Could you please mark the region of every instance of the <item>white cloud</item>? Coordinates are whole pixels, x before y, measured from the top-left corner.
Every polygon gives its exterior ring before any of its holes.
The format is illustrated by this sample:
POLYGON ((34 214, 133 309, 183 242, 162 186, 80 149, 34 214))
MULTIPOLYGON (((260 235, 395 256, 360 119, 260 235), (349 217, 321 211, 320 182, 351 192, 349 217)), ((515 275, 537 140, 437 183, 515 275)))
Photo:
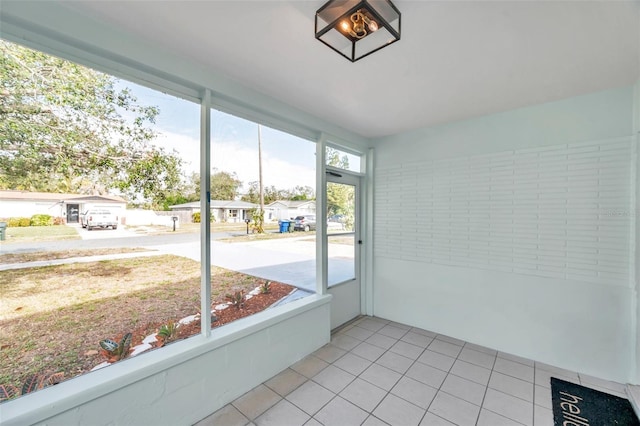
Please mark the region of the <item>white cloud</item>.
MULTIPOLYGON (((258 150, 247 147, 235 142, 225 141, 227 142, 215 142, 212 148, 212 157, 211 166, 221 171, 235 172, 240 180, 244 183, 244 190, 248 189, 248 182, 258 181, 258 150)), ((279 189, 289 189, 299 185, 315 188, 315 173, 314 169, 291 163, 263 150, 263 172, 264 184, 268 186, 272 185, 279 189)), ((175 149, 183 159, 185 172, 189 173, 199 171, 199 140, 185 135, 163 131, 158 137, 154 143, 169 150, 175 149)))

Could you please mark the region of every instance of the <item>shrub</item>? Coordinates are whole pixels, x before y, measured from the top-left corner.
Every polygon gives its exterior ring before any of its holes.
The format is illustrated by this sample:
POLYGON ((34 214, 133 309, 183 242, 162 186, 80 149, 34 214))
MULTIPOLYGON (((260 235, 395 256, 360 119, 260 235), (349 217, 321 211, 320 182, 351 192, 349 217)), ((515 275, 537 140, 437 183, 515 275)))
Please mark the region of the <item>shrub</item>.
POLYGON ((104 339, 99 342, 99 344, 102 349, 102 353, 109 363, 115 362, 125 358, 129 355, 130 345, 131 347, 132 333, 127 333, 121 339, 120 344, 110 339, 104 339))
POLYGON ((57 217, 53 218, 53 225, 65 225, 65 219, 62 217, 57 217))
POLYGON ((52 226, 53 224, 53 218, 51 215, 41 214, 36 214, 31 217, 30 222, 30 226, 52 226))
POLYGON ((177 337, 178 333, 179 322, 170 321, 166 325, 162 325, 157 333, 157 337, 160 342, 160 346, 165 346, 163 345, 173 340, 177 337))
POLYGON ((260 285, 260 292, 263 294, 267 294, 271 292, 271 281, 266 280, 263 284, 260 285))
POLYGON ((30 218, 22 217, 12 217, 7 220, 7 226, 10 227, 26 227, 30 226, 31 220, 30 218))
POLYGON ((235 293, 226 295, 226 299, 230 302, 231 306, 233 306, 237 309, 240 309, 244 307, 245 296, 244 295, 244 290, 240 290, 242 291, 236 291, 235 293))
MULTIPOLYGON (((196 212, 192 213, 192 222, 195 223, 200 223, 201 221, 201 213, 199 212, 196 212)), ((210 222, 215 222, 215 218, 212 213, 212 215, 210 217, 210 222)))

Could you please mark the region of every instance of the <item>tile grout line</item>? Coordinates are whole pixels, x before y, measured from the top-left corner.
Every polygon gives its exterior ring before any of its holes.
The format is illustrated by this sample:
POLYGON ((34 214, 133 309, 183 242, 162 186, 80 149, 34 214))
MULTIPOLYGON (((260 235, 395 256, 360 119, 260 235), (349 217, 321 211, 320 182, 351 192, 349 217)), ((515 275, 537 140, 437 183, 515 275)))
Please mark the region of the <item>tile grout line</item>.
MULTIPOLYGON (((278 397, 278 401, 256 416, 256 420, 284 400, 310 417, 304 424, 308 424, 312 420, 320 422, 314 417, 339 397, 366 414, 362 423, 371 417, 384 423, 387 423, 375 415, 374 411, 388 398, 390 394, 402 401, 424 411, 418 422, 423 422, 428 413, 439 418, 451 421, 439 415, 429 411, 434 401, 440 392, 465 402, 476 405, 472 402, 444 390, 443 386, 450 375, 463 380, 468 380, 474 383, 483 384, 451 372, 453 366, 459 361, 463 362, 475 367, 489 370, 489 378, 485 386, 484 392, 475 423, 477 425, 483 410, 496 414, 519 424, 520 421, 512 419, 511 417, 484 407, 486 402, 489 388, 493 391, 527 403, 532 409, 530 416, 532 426, 536 426, 536 406, 545 410, 543 418, 546 418, 547 407, 536 403, 536 396, 543 392, 537 390, 536 386, 542 386, 547 391, 546 387, 537 383, 537 375, 543 373, 547 376, 563 378, 563 374, 538 365, 538 362, 530 360, 513 355, 513 359, 506 355, 511 355, 494 349, 490 351, 495 352, 491 368, 485 367, 487 361, 481 357, 475 357, 471 352, 471 359, 476 362, 468 361, 460 358, 465 350, 491 355, 490 353, 470 347, 471 343, 458 339, 451 341, 447 340, 448 336, 428 331, 428 334, 417 333, 426 338, 430 339, 424 348, 421 344, 416 344, 403 340, 408 334, 419 328, 402 325, 402 327, 383 319, 378 320, 374 317, 360 316, 337 330, 331 333, 331 340, 341 336, 345 337, 344 347, 336 345, 330 341, 328 345, 345 352, 330 362, 312 354, 307 355, 326 365, 311 377, 307 377, 289 366, 280 373, 290 370, 304 377, 304 382, 287 392, 286 396, 280 395, 277 391, 266 384, 271 378, 261 384, 268 390, 275 393, 278 397), (331 393, 331 398, 311 415, 293 402, 286 398, 310 381, 331 393), (370 410, 361 407, 350 400, 340 395, 345 389, 353 384, 358 379, 362 380, 368 384, 382 390, 383 395, 377 404, 370 410), (405 377, 435 390, 434 396, 425 409, 392 392, 401 380, 405 377), (522 381, 533 386, 532 402, 519 396, 490 386, 491 379, 494 375, 494 372, 514 380, 522 381), (323 372, 329 366, 333 366, 342 372, 354 377, 337 392, 327 388, 313 379, 323 372), (361 377, 373 364, 398 374, 399 378, 390 386, 389 391, 361 377), (445 373, 444 378, 437 388, 421 381, 407 376, 407 372, 418 363, 445 373), (495 370, 499 359, 526 367, 531 367, 533 371, 532 382, 512 374, 495 370), (334 364, 348 355, 367 361, 367 366, 356 375, 334 364), (446 371, 419 360, 427 351, 453 359, 451 366, 446 371), (445 345, 439 348, 449 353, 442 353, 428 348, 436 341, 460 347, 455 358, 449 354, 454 351, 445 345), (352 352, 364 342, 376 349, 366 358, 352 352), (374 336, 378 336, 394 340, 388 348, 366 341, 374 336), (399 364, 393 363, 394 368, 390 368, 377 362, 388 354, 399 358, 399 364), (361 323, 373 318, 373 323, 362 328, 361 323), (400 358, 404 358, 411 361, 406 368, 394 369, 407 364, 400 358), (392 350, 400 341, 405 345, 402 349, 392 350), (346 333, 355 328, 354 334, 359 334, 359 337, 354 337, 346 333), (392 327, 398 330, 390 328, 384 332, 380 332, 386 327, 392 327), (371 333, 364 340, 361 336, 371 333), (380 355, 375 356, 379 351, 383 351, 380 355), (367 327, 378 329, 373 331, 367 327), (388 331, 392 335, 383 334, 388 331), (533 365, 528 364, 533 361, 533 365)), ((256 421, 249 418, 239 408, 234 405, 235 400, 228 404, 234 409, 251 425, 256 421)), ((570 377, 566 378, 584 386, 585 381, 581 373, 565 370, 576 375, 577 379, 570 377)), ((518 390, 520 385, 515 382, 516 388, 507 385, 506 389, 522 395, 518 390)), ((587 387, 601 388, 603 392, 607 392, 608 388, 602 386, 586 384, 587 387)), ((513 373, 519 373, 519 368, 506 368, 513 373)), ((388 342, 381 338, 379 343, 387 346, 388 342)), ((348 363, 345 367, 349 367, 348 363)))
MULTIPOLYGON (((372 410, 366 410, 358 406, 352 402, 346 399, 341 397, 341 398, 346 400, 349 403, 366 412, 367 415, 361 424, 365 422, 371 416, 375 417, 373 413, 380 404, 387 396, 391 392, 385 390, 374 384, 364 379, 359 377, 371 366, 369 366, 357 375, 355 375, 354 379, 340 391, 341 393, 345 389, 357 379, 359 378, 364 381, 386 392, 384 396, 372 410)), ((373 361, 369 361, 368 359, 364 358, 352 353, 352 351, 362 343, 367 343, 381 349, 385 349, 371 343, 366 342, 366 339, 364 340, 359 339, 352 336, 346 335, 361 342, 353 348, 349 350, 344 354, 329 365, 332 365, 340 359, 347 355, 347 354, 351 354, 355 356, 366 360, 372 363, 371 365, 375 364, 377 360, 381 358, 388 350, 387 349, 373 361)), ((335 395, 325 406, 329 404, 332 400, 339 396, 340 396, 338 392, 335 395)), ((344 370, 338 366, 334 366, 337 368, 347 373, 353 374, 345 370, 344 370)), ((374 332, 371 336, 367 337, 367 339, 373 335, 378 334, 379 330, 374 332)), ((320 421, 314 418, 315 414, 311 418, 319 422, 320 421)), ((368 331, 372 331, 364 328, 360 327, 368 331)), ((321 409, 316 412, 317 414, 321 409)), ((355 323, 354 326, 358 326, 355 323)), ((385 327, 383 326, 381 329, 385 327)), ((323 385, 317 384, 321 386, 323 385)), ((341 333, 344 334, 344 332, 341 333)), ((385 336, 388 337, 390 336, 385 336)), ((313 379, 308 379, 311 380, 313 379)))
MULTIPOLYGON (((408 333, 415 327, 413 327, 405 331, 398 339, 389 336, 379 333, 379 330, 371 335, 380 334, 380 335, 392 338, 397 342, 387 349, 381 347, 374 344, 370 343, 371 345, 381 349, 384 349, 385 351, 373 361, 369 361, 373 364, 377 364, 378 366, 386 368, 401 375, 401 376, 393 385, 390 390, 383 389, 376 385, 370 382, 365 379, 360 379, 362 380, 386 392, 385 394, 372 410, 368 412, 369 415, 378 418, 373 413, 388 396, 391 395, 400 399, 405 402, 410 404, 415 407, 422 410, 424 409, 418 406, 411 402, 392 393, 391 391, 403 377, 406 377, 406 372, 416 363, 418 358, 422 355, 427 348, 422 348, 422 352, 418 356, 411 364, 404 373, 399 373, 396 371, 377 363, 378 360, 387 353, 390 352, 396 355, 404 357, 404 355, 393 352, 391 349, 394 345, 401 341, 405 343, 410 344, 411 343, 401 340, 408 333)), ((424 410, 425 410, 425 414, 421 417, 420 421, 422 421, 427 412, 428 408, 424 410)), ((360 375, 366 371, 369 367, 363 371, 355 378, 360 378, 360 375)), ((368 343, 366 340, 361 342, 368 343)), ((429 344, 436 338, 433 338, 429 344)), ((351 354, 351 351, 347 352, 351 354)), ((354 354, 353 354, 355 356, 359 356, 354 354)), ((410 359, 411 358, 405 357, 406 358, 410 359)), ((427 337, 429 336, 424 336, 427 337)), ((416 346, 419 347, 421 346, 416 346)), ((336 367, 339 368, 341 367, 336 367)))

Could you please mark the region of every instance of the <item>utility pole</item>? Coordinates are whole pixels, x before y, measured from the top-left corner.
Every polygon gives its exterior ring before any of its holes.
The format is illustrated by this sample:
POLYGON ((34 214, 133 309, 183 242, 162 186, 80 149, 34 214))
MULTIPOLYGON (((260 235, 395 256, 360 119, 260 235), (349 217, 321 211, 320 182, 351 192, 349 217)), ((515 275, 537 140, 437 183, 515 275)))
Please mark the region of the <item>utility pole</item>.
POLYGON ((258 124, 258 145, 259 167, 259 183, 260 205, 260 209, 263 214, 264 211, 264 195, 263 182, 262 159, 261 134, 261 125, 258 124))
POLYGON ((259 186, 260 206, 260 210, 258 213, 258 217, 255 221, 256 225, 256 232, 260 233, 264 233, 264 191, 263 182, 262 159, 262 155, 261 132, 261 125, 258 124, 258 146, 259 168, 259 186))

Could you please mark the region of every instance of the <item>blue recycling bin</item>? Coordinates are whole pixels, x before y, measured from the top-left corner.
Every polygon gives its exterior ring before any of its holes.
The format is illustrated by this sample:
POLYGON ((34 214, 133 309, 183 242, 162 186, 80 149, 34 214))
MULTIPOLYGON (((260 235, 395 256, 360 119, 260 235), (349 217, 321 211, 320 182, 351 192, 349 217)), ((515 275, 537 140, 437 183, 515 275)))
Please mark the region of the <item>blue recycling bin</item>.
POLYGON ((290 221, 286 220, 281 220, 279 223, 280 227, 279 229, 280 233, 284 233, 288 232, 289 226, 290 221))

